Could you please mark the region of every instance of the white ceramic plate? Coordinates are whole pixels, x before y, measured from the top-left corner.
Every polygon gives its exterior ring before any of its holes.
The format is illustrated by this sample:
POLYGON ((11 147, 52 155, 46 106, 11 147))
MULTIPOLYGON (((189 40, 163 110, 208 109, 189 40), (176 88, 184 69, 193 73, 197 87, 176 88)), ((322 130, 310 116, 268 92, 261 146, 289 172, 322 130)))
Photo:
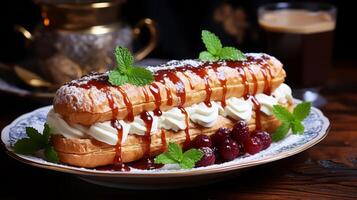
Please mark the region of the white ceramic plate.
POLYGON ((285 158, 303 151, 311 147, 319 142, 326 136, 330 126, 329 120, 316 108, 312 108, 310 115, 304 120, 305 130, 304 134, 300 135, 290 135, 280 142, 274 143, 267 149, 252 156, 241 157, 232 161, 206 167, 201 167, 188 170, 175 169, 170 166, 165 166, 164 169, 148 170, 139 170, 133 169, 128 172, 100 171, 99 170, 74 167, 62 164, 56 164, 48 162, 39 157, 22 155, 14 153, 11 147, 17 140, 25 137, 25 127, 29 126, 34 127, 41 132, 46 119, 46 115, 52 106, 46 106, 23 115, 19 117, 3 129, 1 135, 1 141, 10 156, 24 163, 34 166, 78 175, 85 180, 94 183, 108 186, 124 188, 165 188, 189 186, 207 183, 218 180, 243 169, 285 158))

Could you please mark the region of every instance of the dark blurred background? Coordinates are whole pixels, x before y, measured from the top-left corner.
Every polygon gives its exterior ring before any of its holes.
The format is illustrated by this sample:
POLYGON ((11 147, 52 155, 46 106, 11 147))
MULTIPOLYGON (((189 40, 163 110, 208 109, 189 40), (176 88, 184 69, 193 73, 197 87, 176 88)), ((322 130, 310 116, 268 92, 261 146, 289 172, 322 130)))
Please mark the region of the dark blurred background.
MULTIPOLYGON (((134 26, 136 22, 145 17, 149 17, 153 19, 157 22, 160 35, 158 47, 148 56, 152 58, 176 59, 187 58, 195 58, 203 48, 200 38, 200 30, 205 29, 213 31, 220 37, 225 45, 232 45, 237 46, 245 52, 260 52, 264 51, 264 44, 261 39, 262 35, 258 27, 256 11, 258 6, 271 1, 264 0, 260 1, 256 0, 246 1, 227 1, 213 0, 209 1, 165 0, 147 0, 145 1, 133 0, 122 1, 121 15, 122 21, 134 26)), ((0 15, 1 32, 0 43, 0 61, 5 62, 15 62, 24 58, 26 53, 22 36, 14 32, 14 24, 20 24, 31 30, 40 23, 41 17, 39 7, 34 4, 31 0, 3 0, 0 15)), ((357 29, 352 28, 355 23, 355 7, 345 1, 330 0, 318 2, 327 2, 335 5, 338 9, 337 26, 335 34, 334 62, 343 62, 345 66, 350 66, 356 61, 355 50, 357 43, 357 29)), ((139 48, 140 44, 136 44, 135 47, 139 48)))

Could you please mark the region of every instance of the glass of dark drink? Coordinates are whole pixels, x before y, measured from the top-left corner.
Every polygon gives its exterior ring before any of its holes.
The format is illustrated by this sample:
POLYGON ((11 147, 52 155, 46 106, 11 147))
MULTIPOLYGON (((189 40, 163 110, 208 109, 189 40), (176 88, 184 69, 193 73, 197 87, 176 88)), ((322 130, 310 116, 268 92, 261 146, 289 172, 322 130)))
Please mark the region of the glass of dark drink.
POLYGON ((274 3, 261 6, 258 10, 258 19, 259 23, 266 35, 266 42, 267 52, 281 60, 287 73, 287 77, 286 82, 295 89, 297 96, 305 100, 311 101, 316 105, 322 105, 324 100, 318 93, 319 89, 327 82, 327 72, 331 66, 332 60, 333 35, 336 23, 336 17, 337 11, 335 7, 331 5, 322 3, 289 2, 291 3, 274 3))

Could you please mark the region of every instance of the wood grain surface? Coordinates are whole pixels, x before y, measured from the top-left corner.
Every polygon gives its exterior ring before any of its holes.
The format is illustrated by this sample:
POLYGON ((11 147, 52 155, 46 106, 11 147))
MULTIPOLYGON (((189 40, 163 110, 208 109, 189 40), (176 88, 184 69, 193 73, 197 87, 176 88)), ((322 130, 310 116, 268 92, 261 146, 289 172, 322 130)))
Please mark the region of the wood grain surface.
MULTIPOLYGON (((124 190, 101 187, 87 183, 71 175, 35 168, 18 162, 6 155, 4 151, 0 151, 0 177, 1 185, 0 199, 24 199, 34 195, 40 199, 142 199, 357 199, 357 91, 332 90, 323 92, 328 100, 328 104, 321 109, 327 115, 332 124, 330 133, 322 142, 308 150, 286 159, 253 168, 224 181, 201 187, 176 190, 154 191, 146 191, 124 190)), ((0 129, 19 115, 39 107, 40 105, 18 97, 1 95, 0 129)))

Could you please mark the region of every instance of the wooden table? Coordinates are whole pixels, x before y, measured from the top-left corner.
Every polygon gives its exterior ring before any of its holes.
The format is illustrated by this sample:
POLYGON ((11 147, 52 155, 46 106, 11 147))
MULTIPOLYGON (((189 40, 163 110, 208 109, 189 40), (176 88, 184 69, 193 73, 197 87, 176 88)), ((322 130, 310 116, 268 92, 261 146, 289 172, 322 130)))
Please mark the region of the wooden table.
MULTIPOLYGON (((153 191, 139 191, 114 189, 97 186, 82 181, 74 176, 58 172, 40 169, 20 163, 6 155, 4 151, 0 151, 0 180, 2 184, 0 192, 0 199, 24 199, 30 196, 42 197, 48 199, 62 199, 67 198, 94 199, 98 198, 105 199, 194 199, 301 199, 357 199, 357 92, 337 90, 338 91, 325 91, 329 103, 322 109, 331 121, 332 127, 328 137, 315 146, 299 154, 286 159, 253 168, 226 181, 202 187, 177 190, 153 191)), ((19 115, 41 106, 18 97, 1 95, 0 129, 19 115)))

